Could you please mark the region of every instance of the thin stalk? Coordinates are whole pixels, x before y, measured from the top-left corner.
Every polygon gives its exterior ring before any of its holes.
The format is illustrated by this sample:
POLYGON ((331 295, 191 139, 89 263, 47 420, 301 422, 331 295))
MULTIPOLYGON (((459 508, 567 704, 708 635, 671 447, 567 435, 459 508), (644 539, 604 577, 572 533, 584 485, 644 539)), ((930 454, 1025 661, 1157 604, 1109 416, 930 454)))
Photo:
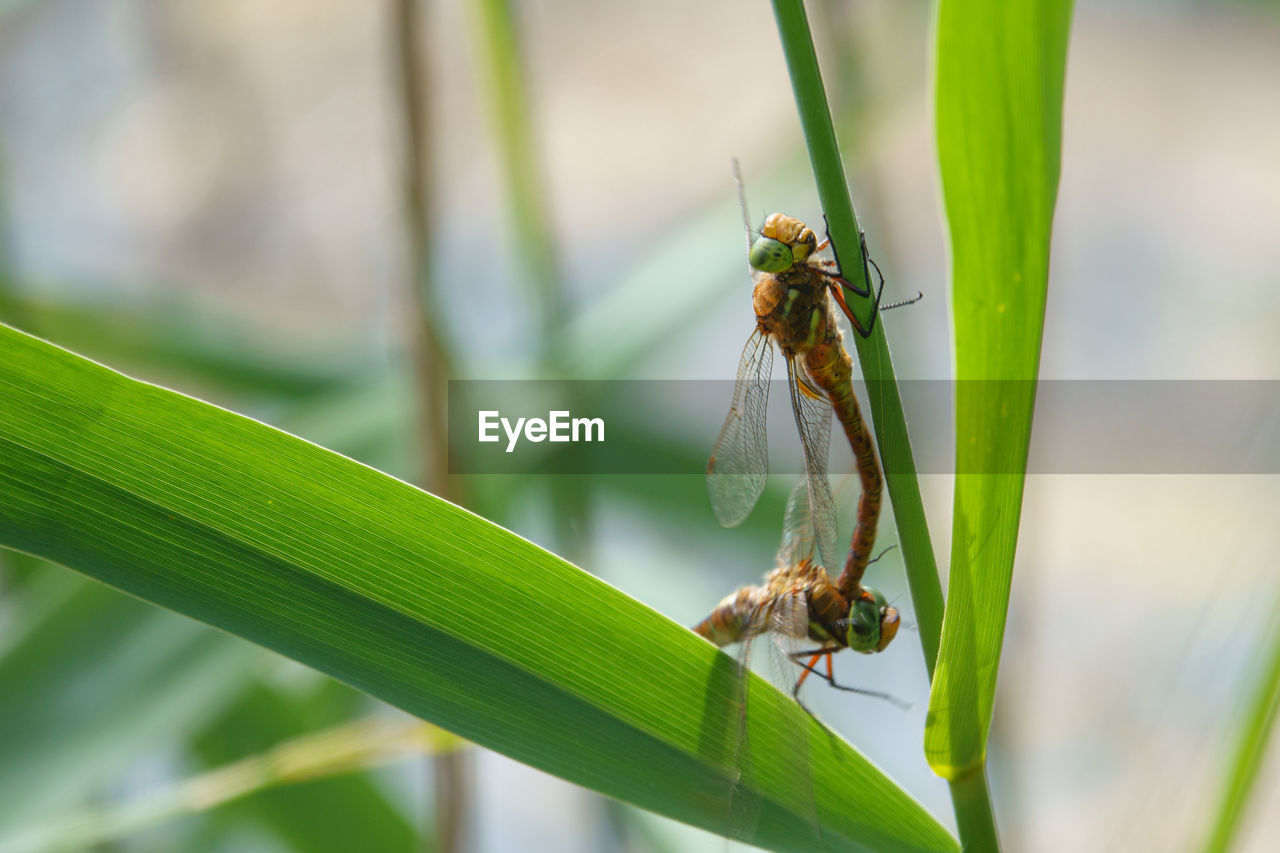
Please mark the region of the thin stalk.
POLYGON ((416 309, 407 329, 418 395, 419 439, 423 469, 418 476, 425 489, 455 502, 454 485, 448 476, 447 411, 447 385, 453 361, 434 318, 441 315, 435 308, 435 284, 432 273, 431 217, 430 200, 434 194, 432 168, 433 151, 427 123, 429 108, 429 65, 421 49, 420 0, 396 0, 392 34, 403 136, 401 188, 405 239, 409 258, 410 279, 406 288, 416 309))
POLYGON ((545 366, 558 367, 562 350, 561 335, 567 300, 563 288, 539 165, 541 159, 531 121, 520 45, 511 3, 506 0, 477 0, 471 4, 477 44, 482 55, 497 144, 505 172, 511 223, 514 230, 520 267, 533 292, 542 347, 541 360, 545 366))
MULTIPOLYGON (((926 665, 932 678, 941 634, 943 595, 923 507, 913 454, 909 443, 903 409, 882 324, 877 322, 870 338, 852 335, 868 390, 873 423, 898 530, 926 665)), ((863 275, 864 267, 857 219, 847 188, 842 161, 802 0, 774 0, 774 10, 821 202, 846 275, 855 285, 863 275)))
POLYGON ((983 766, 979 771, 959 779, 948 781, 963 849, 967 853, 997 853, 1000 847, 985 769, 983 766))
MULTIPOLYGON (((502 159, 508 193, 509 217, 514 230, 519 267, 531 289, 540 341, 539 362, 542 374, 557 377, 567 366, 565 326, 568 306, 539 165, 541 161, 529 109, 530 100, 525 83, 527 79, 512 4, 507 0, 479 0, 468 4, 495 126, 494 138, 502 159)), ((590 499, 586 480, 558 476, 550 479, 551 515, 558 551, 579 565, 591 563, 587 548, 590 526, 590 499)), ((575 397, 571 396, 564 402, 567 409, 574 410, 575 397)))
MULTIPOLYGON (((418 410, 417 446, 422 468, 418 479, 425 489, 456 503, 460 499, 455 481, 448 475, 447 390, 452 361, 433 318, 441 316, 433 307, 435 290, 432 272, 430 201, 433 197, 432 151, 427 119, 429 108, 429 66, 421 47, 420 0, 396 0, 392 22, 394 52, 403 128, 402 195, 405 237, 408 248, 410 279, 406 286, 416 310, 407 325, 418 410)), ((471 800, 467 757, 463 753, 451 751, 436 757, 432 763, 436 849, 442 853, 453 853, 463 848, 463 832, 471 800)))
POLYGON ((1230 849, 1257 779, 1280 708, 1280 607, 1278 605, 1270 622, 1273 632, 1267 655, 1262 661, 1260 677, 1244 710, 1235 750, 1222 792, 1216 819, 1202 849, 1206 853, 1223 853, 1230 849))

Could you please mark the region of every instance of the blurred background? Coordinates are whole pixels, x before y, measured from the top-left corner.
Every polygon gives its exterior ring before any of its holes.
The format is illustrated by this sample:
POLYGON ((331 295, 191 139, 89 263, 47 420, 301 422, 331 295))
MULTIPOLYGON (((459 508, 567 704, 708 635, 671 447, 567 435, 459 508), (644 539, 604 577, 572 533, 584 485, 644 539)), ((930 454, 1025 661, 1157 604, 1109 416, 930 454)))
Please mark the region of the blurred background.
MULTIPOLYGON (((730 160, 741 159, 754 218, 778 208, 812 222, 821 219, 768 3, 522 2, 505 36, 477 3, 11 0, 0 4, 0 319, 131 374, 225 405, 432 489, 558 552, 685 625, 770 566, 789 482, 777 476, 744 529, 720 530, 707 504, 701 473, 724 411, 623 412, 609 420, 620 439, 683 464, 688 477, 442 477, 438 381, 452 378, 731 379, 752 320, 730 160)), ((996 812, 1008 850, 1190 850, 1206 831, 1243 703, 1280 610, 1277 476, 1035 476, 1028 483, 990 761, 996 812)), ((1271 3, 1078 2, 1068 61, 1064 147, 1041 375, 1054 379, 1280 379, 1280 12, 1271 3)), ((0 553, 0 838, 92 808, 110 813, 215 767, 347 720, 398 715, 348 688, 250 645, 30 558, 0 553)), ((858 214, 895 299, 922 289, 924 301, 884 317, 900 379, 951 377, 946 255, 932 132, 929 3, 867 0, 809 4, 858 214)), ((432 762, 418 757, 322 780, 277 787, 111 840, 115 850, 434 850, 437 800, 432 762)), ((464 756, 463 850, 723 850, 722 840, 619 805, 478 749, 464 756)), ((838 677, 912 702, 911 710, 818 688, 808 694, 816 712, 952 826, 947 787, 925 765, 921 747, 928 688, 917 636, 907 631, 884 656, 837 659, 838 677)), ((1280 828, 1280 749, 1270 748, 1239 849, 1263 851, 1280 828)), ((922 479, 938 560, 948 562, 951 479, 933 474, 922 479)), ((870 578, 912 618, 900 562, 891 553, 870 578)), ((1256 436, 1259 458, 1275 446, 1280 413, 1256 436)), ((796 444, 778 423, 779 449, 796 444)), ((850 516, 857 483, 842 495, 850 516)))

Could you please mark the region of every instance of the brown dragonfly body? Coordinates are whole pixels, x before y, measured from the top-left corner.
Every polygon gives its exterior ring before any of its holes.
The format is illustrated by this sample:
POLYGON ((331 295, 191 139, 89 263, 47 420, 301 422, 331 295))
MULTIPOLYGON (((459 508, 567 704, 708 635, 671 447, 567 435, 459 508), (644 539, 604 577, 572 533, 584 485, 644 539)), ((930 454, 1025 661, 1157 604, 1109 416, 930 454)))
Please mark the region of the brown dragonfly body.
POLYGON ((782 352, 787 364, 791 401, 806 458, 807 476, 792 493, 782 547, 775 566, 762 585, 743 587, 724 599, 694 630, 719 646, 747 640, 766 631, 816 641, 820 648, 797 654, 812 656, 796 684, 796 691, 822 655, 827 657, 827 680, 832 682, 830 654, 847 647, 867 653, 883 650, 897 633, 898 613, 875 591, 860 584, 874 546, 884 484, 878 459, 851 386, 852 365, 837 324, 837 304, 861 333, 861 326, 844 301, 842 289, 849 286, 840 275, 838 262, 816 256, 830 241, 819 244, 813 231, 797 219, 772 213, 750 249, 749 259, 754 280, 753 304, 758 324, 743 352, 733 404, 707 469, 713 506, 722 523, 731 526, 746 517, 763 487, 766 456, 763 437, 771 340, 782 352), (853 539, 839 578, 833 583, 823 565, 834 564, 835 510, 825 472, 831 411, 840 422, 856 458, 862 489, 853 539))

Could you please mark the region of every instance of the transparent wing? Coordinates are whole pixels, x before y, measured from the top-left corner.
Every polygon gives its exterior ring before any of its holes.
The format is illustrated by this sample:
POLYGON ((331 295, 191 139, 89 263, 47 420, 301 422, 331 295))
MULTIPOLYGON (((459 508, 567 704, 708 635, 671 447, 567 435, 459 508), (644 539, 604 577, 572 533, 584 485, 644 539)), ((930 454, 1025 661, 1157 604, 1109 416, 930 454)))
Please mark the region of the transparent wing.
POLYGON ((759 809, 754 807, 755 803, 750 791, 750 782, 752 777, 751 756, 748 720, 748 707, 751 666, 752 637, 748 636, 741 641, 738 654, 735 702, 737 713, 733 759, 734 772, 728 794, 728 811, 732 826, 742 828, 753 834, 758 822, 759 809))
POLYGON ((789 651, 788 643, 782 642, 782 638, 802 639, 808 636, 808 605, 806 595, 801 591, 793 591, 779 596, 771 611, 769 630, 773 632, 777 641, 784 651, 789 651))
POLYGON ((773 359, 773 351, 768 336, 758 328, 748 340, 741 357, 731 407, 713 450, 707 469, 707 484, 712 507, 720 524, 726 527, 737 526, 748 516, 763 490, 768 469, 766 423, 769 380, 773 359))
MULTIPOLYGON (((788 645, 795 645, 795 640, 776 633, 780 628, 795 630, 800 623, 801 613, 807 621, 807 602, 802 593, 776 599, 763 594, 750 620, 755 627, 747 633, 740 645, 738 662, 737 695, 738 718, 733 763, 736 769, 729 793, 730 824, 744 837, 750 837, 761 818, 761 802, 753 789, 758 779, 758 759, 753 750, 748 713, 752 687, 762 684, 751 676, 753 657, 763 653, 768 677, 777 688, 789 691, 794 683, 796 667, 787 659, 788 645), (758 638, 758 633, 772 633, 772 638, 758 638)), ((809 820, 809 838, 801 830, 797 837, 816 849, 821 844, 811 766, 812 760, 808 736, 809 718, 799 704, 788 703, 783 712, 787 715, 780 728, 771 726, 764 741, 769 745, 769 772, 777 772, 779 757, 791 784, 782 786, 788 800, 784 805, 809 820)))
POLYGON ((841 566, 836 544, 838 532, 836 511, 827 476, 832 410, 829 402, 803 390, 800 384, 807 382, 794 358, 787 357, 788 385, 793 411, 802 442, 806 466, 806 472, 811 518, 822 566, 841 566))
POLYGON ((786 508, 782 541, 776 556, 775 566, 784 568, 796 566, 805 560, 812 558, 815 548, 814 529, 809 499, 807 477, 801 477, 797 481, 789 497, 786 508))
MULTIPOLYGON (((759 634, 771 632, 777 622, 774 601, 764 598, 752 615, 753 629, 745 635, 740 647, 738 660, 737 695, 738 718, 733 762, 736 769, 729 795, 729 812, 731 824, 745 838, 754 833, 762 811, 757 788, 760 757, 754 755, 748 712, 753 689, 766 686, 761 680, 752 676, 752 670, 761 654, 766 675, 775 687, 790 689, 793 668, 779 646, 770 638, 760 638, 759 634)), ((818 838, 815 800, 810 779, 807 729, 808 721, 797 704, 783 712, 792 714, 780 731, 771 728, 764 739, 770 750, 768 762, 771 772, 776 772, 779 737, 787 744, 782 749, 784 761, 794 763, 789 772, 794 784, 784 787, 796 801, 786 804, 798 814, 811 814, 812 836, 818 838)))

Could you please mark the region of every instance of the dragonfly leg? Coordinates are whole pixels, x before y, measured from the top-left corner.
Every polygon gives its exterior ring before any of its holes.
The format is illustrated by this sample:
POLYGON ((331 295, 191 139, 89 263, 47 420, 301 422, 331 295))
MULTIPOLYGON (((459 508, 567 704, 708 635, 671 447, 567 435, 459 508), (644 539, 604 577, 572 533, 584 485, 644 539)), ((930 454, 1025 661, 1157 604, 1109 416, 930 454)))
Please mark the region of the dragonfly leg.
POLYGON ((824 725, 814 712, 797 696, 793 696, 794 699, 798 706, 810 717, 821 725, 824 725))
POLYGON ((835 679, 832 670, 831 654, 840 649, 823 649, 809 650, 792 653, 788 655, 794 663, 802 667, 805 671, 798 680, 796 686, 793 690, 793 697, 795 697, 800 685, 809 673, 813 673, 829 683, 834 688, 885 700, 905 711, 911 705, 886 692, 872 690, 838 683, 835 679), (824 654, 827 658, 827 673, 823 674, 813 667, 824 654), (807 663, 801 661, 805 656, 810 658, 807 663))
POLYGON ((799 690, 810 673, 817 675, 825 680, 831 680, 831 654, 839 649, 834 649, 824 648, 788 653, 788 657, 792 662, 801 667, 803 671, 798 678, 792 692, 793 698, 798 699, 799 690), (828 675, 824 676, 814 667, 824 655, 827 659, 828 675), (809 657, 808 663, 801 661, 804 657, 809 657))
POLYGON ((885 280, 882 272, 874 260, 870 257, 866 242, 865 232, 859 231, 859 237, 864 269, 865 287, 861 288, 854 285, 845 278, 836 247, 830 236, 829 225, 824 214, 824 223, 826 227, 826 240, 819 248, 831 247, 834 263, 821 262, 816 270, 827 282, 835 299, 857 333, 865 339, 869 337, 874 328, 879 311, 887 310, 916 302, 924 296, 921 292, 909 299, 887 305, 881 305, 885 280), (869 325, 864 328, 855 313, 851 311, 843 294, 845 288, 861 298, 874 298, 869 325), (874 267, 878 280, 878 287, 873 288, 870 271, 874 267))
POLYGON ((829 290, 841 310, 849 320, 851 325, 858 334, 864 338, 869 337, 870 332, 863 329, 861 322, 849 307, 843 293, 844 286, 848 285, 851 290, 857 291, 844 279, 834 275, 823 273, 828 279, 829 290))
MULTIPOLYGON (((864 272, 867 288, 861 290, 845 280, 845 283, 854 293, 863 298, 868 298, 872 296, 870 274, 865 265, 869 260, 871 265, 876 267, 878 274, 880 269, 870 259, 865 236, 865 232, 860 230, 859 234, 860 246, 864 263, 864 272)), ((833 255, 835 272, 834 277, 843 281, 843 268, 838 255, 838 250, 831 238, 827 218, 824 213, 824 223, 826 238, 818 248, 821 249, 830 246, 833 255)), ((824 275, 831 276, 831 273, 823 272, 824 275)), ((879 278, 883 287, 883 276, 879 278)))
MULTIPOLYGON (((814 666, 822 656, 823 652, 818 652, 812 656, 807 664, 801 662, 797 659, 797 655, 802 656, 809 653, 797 653, 789 656, 793 662, 801 666, 803 671, 798 678, 792 692, 793 697, 797 697, 800 689, 805 680, 810 673, 820 674, 814 668, 814 666)), ((830 659, 828 654, 828 666, 830 666, 830 659)))
POLYGON ((898 547, 897 543, 889 545, 885 548, 876 556, 867 561, 867 567, 878 561, 891 551, 898 547))

